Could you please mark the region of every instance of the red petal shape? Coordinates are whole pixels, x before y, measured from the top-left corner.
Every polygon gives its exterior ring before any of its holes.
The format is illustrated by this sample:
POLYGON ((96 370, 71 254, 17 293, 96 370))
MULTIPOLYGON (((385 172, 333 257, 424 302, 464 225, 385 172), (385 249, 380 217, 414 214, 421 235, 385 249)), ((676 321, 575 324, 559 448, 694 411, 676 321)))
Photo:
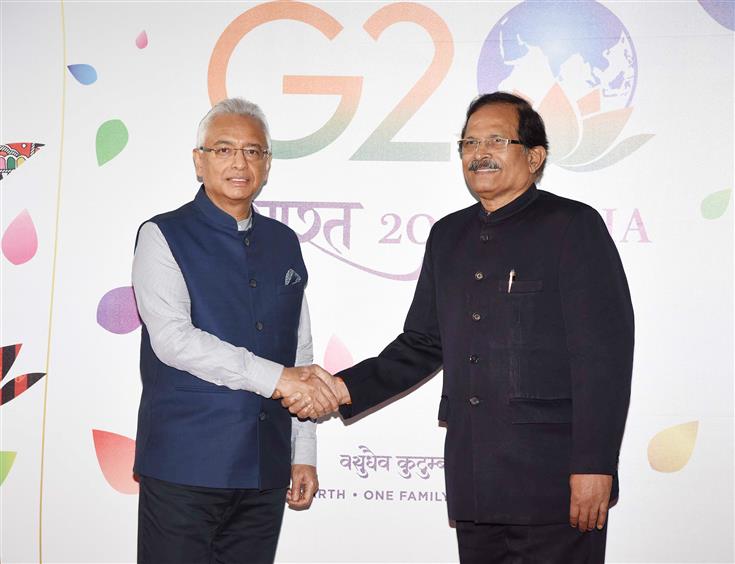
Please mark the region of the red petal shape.
POLYGON ((134 480, 133 466, 135 447, 135 441, 127 437, 114 433, 101 430, 92 429, 93 437, 97 458, 104 477, 111 486, 120 493, 129 494, 137 494, 139 490, 138 483, 134 480))
POLYGON ((15 377, 4 385, 0 393, 0 405, 3 405, 16 398, 33 385, 42 379, 45 373, 29 373, 15 377))

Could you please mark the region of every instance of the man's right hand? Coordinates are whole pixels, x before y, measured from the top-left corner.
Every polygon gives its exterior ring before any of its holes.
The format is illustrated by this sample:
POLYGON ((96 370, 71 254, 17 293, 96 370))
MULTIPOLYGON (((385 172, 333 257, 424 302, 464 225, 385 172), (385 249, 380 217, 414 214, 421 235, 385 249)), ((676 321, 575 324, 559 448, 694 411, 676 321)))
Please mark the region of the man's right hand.
MULTIPOLYGON (((351 397, 349 391, 341 378, 335 378, 331 374, 321 367, 317 365, 313 365, 306 367, 300 367, 306 370, 311 377, 318 378, 329 387, 336 399, 339 405, 351 403, 351 397)), ((292 395, 285 395, 280 403, 292 413, 301 418, 309 417, 314 418, 314 416, 309 414, 310 410, 309 402, 299 393, 292 395)), ((327 413, 322 413, 315 416, 319 417, 327 413)))
POLYGON ((294 367, 284 369, 276 385, 275 391, 271 397, 275 399, 289 398, 299 403, 300 409, 291 412, 302 418, 317 418, 337 410, 339 404, 333 390, 317 375, 313 372, 312 367, 294 367))

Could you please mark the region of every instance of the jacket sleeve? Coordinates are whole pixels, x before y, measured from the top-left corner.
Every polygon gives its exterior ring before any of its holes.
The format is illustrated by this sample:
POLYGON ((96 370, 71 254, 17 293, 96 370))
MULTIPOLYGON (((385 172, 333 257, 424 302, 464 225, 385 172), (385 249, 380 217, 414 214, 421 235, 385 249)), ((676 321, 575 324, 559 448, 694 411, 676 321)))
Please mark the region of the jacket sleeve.
POLYGON ((442 348, 437 317, 434 270, 431 255, 431 247, 434 230, 433 229, 427 242, 421 271, 412 303, 405 321, 403 332, 376 357, 365 360, 354 366, 337 374, 343 378, 351 396, 352 403, 341 407, 340 412, 345 419, 355 416, 407 390, 438 370, 442 364, 442 348))
POLYGON ((570 357, 572 393, 572 446, 570 473, 615 475, 630 397, 634 341, 634 317, 628 285, 619 255, 602 219, 594 209, 584 206, 571 220, 564 238, 560 259, 559 284, 568 352, 570 357))

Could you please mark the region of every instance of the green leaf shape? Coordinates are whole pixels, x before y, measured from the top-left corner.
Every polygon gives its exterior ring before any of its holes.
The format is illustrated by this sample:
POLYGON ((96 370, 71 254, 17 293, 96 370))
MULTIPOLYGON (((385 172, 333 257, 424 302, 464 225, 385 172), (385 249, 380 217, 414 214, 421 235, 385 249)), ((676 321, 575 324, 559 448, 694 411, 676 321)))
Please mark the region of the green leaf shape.
POLYGON ((588 164, 574 166, 557 163, 561 167, 574 172, 588 172, 603 169, 616 163, 633 153, 652 138, 655 134, 639 134, 628 138, 620 142, 611 150, 598 159, 588 164))
POLYGON ((2 451, 0 454, 0 484, 1 486, 10 471, 14 463, 16 456, 17 452, 7 451, 2 451))
POLYGON ((126 146, 129 138, 128 131, 124 123, 118 119, 114 119, 105 122, 98 127, 96 138, 96 153, 98 165, 101 166, 116 157, 126 146))
POLYGON ((731 198, 732 190, 729 189, 718 191, 713 193, 704 198, 701 204, 701 213, 704 218, 710 220, 716 219, 722 216, 727 209, 731 198))

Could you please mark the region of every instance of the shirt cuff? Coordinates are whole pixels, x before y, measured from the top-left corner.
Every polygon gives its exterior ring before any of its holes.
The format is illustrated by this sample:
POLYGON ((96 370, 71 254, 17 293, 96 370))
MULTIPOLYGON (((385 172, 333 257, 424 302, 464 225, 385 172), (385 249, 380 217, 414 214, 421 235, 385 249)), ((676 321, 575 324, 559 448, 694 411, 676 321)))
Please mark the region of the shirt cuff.
POLYGON ((245 377, 246 382, 244 388, 250 390, 259 395, 266 398, 270 398, 273 394, 276 388, 277 383, 285 366, 261 357, 253 355, 245 377))
POLYGON ((304 464, 316 467, 317 463, 317 459, 316 424, 311 421, 303 421, 293 418, 292 427, 291 454, 291 464, 304 464))

